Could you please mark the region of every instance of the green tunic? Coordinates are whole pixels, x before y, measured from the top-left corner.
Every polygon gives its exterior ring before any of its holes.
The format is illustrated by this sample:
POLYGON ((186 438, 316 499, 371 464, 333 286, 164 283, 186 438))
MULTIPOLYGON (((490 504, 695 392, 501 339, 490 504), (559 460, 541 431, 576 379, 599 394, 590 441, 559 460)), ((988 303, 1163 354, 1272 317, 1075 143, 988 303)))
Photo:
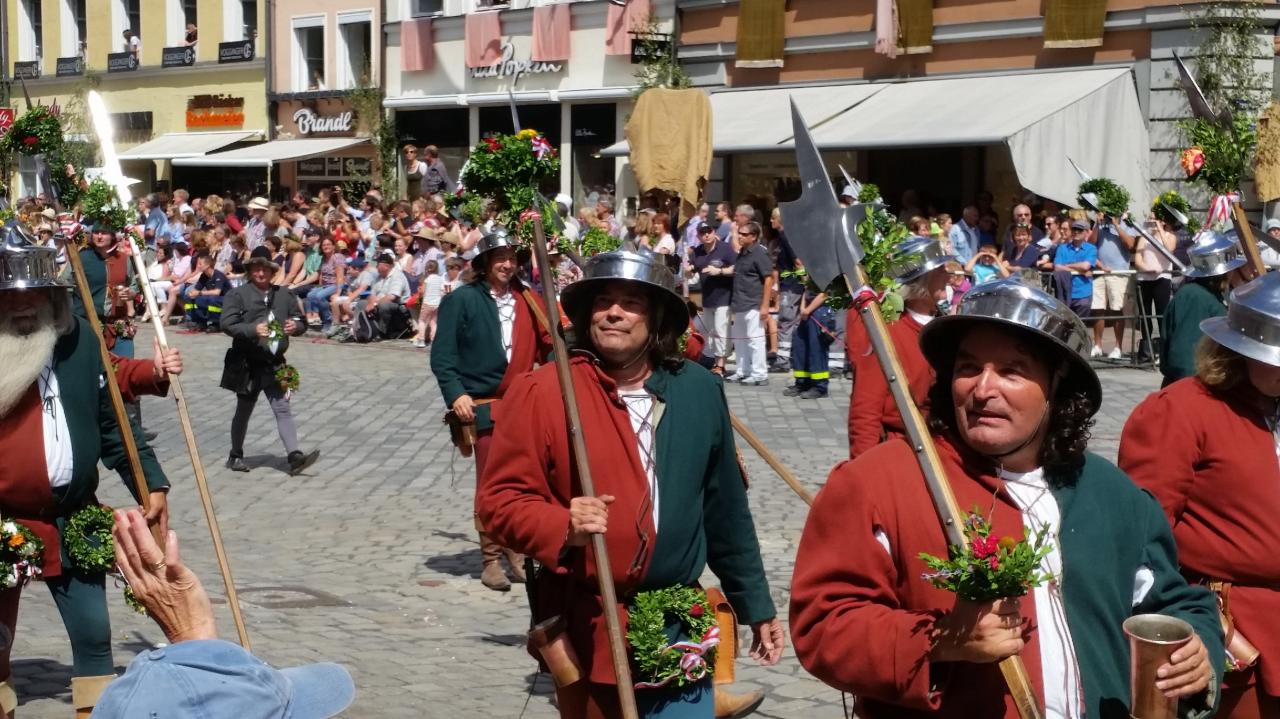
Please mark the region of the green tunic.
POLYGON ((1163 347, 1161 358, 1161 370, 1167 384, 1195 374, 1195 356, 1196 348, 1203 334, 1199 327, 1202 320, 1225 315, 1226 309, 1222 296, 1199 282, 1187 280, 1177 292, 1166 309, 1162 325, 1163 347))
MULTIPOLYGON (((442 393, 446 407, 452 407, 455 400, 464 394, 476 399, 495 396, 508 366, 496 304, 491 294, 489 284, 482 280, 460 286, 445 296, 439 307, 437 319, 437 332, 430 351, 430 366, 442 393)), ((476 431, 492 429, 490 405, 476 405, 476 431)))

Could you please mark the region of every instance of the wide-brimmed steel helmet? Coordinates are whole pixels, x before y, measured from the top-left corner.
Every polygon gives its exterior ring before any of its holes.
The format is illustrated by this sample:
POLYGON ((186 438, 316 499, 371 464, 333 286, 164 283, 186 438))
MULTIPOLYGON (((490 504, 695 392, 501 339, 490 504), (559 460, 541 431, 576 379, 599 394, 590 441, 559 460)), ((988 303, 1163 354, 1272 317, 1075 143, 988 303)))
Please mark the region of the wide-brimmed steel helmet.
POLYGON ((940 241, 921 236, 912 236, 897 245, 890 258, 890 273, 898 282, 905 284, 915 280, 955 259, 954 255, 948 253, 940 241))
POLYGON ((1198 234, 1193 245, 1188 251, 1189 265, 1184 274, 1188 278, 1206 278, 1225 275, 1241 267, 1246 263, 1246 259, 1237 240, 1224 234, 1207 230, 1198 234))
POLYGON ((485 254, 501 247, 506 247, 519 248, 519 241, 511 236, 509 232, 506 228, 500 226, 496 226, 489 232, 484 234, 476 245, 476 254, 474 259, 478 259, 485 254))
POLYGON ((632 251, 619 250, 597 254, 590 258, 583 267, 583 278, 566 286, 561 295, 561 302, 570 318, 579 317, 589 309, 596 295, 604 285, 612 281, 626 281, 647 287, 651 300, 651 310, 655 304, 661 306, 661 326, 656 329, 660 335, 679 336, 687 330, 689 322, 688 308, 678 289, 675 277, 665 264, 664 257, 647 250, 632 251))
POLYGON ((1014 279, 1001 279, 982 284, 966 293, 954 314, 934 319, 925 326, 920 338, 921 350, 937 372, 950 371, 956 351, 965 332, 980 324, 994 325, 1022 331, 1042 338, 1061 350, 1068 367, 1066 381, 1084 390, 1093 402, 1094 413, 1100 407, 1102 394, 1100 381, 1089 360, 1092 345, 1089 334, 1080 318, 1065 304, 1045 292, 1014 279))
POLYGON ((1280 367, 1280 274, 1272 272, 1262 276, 1236 288, 1228 299, 1226 316, 1209 318, 1200 323, 1201 330, 1214 341, 1244 356, 1268 365, 1280 367))
POLYGON ((69 281, 59 276, 56 248, 42 244, 17 218, 10 218, 0 229, 0 290, 21 290, 47 288, 69 289, 73 286, 69 281))

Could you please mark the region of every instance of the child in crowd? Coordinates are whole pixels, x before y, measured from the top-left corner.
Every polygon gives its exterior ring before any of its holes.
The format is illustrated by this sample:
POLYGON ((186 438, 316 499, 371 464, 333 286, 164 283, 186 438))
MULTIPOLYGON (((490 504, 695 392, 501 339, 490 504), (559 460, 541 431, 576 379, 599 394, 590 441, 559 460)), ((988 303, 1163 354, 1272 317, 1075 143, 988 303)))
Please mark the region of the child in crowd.
POLYGON ((966 266, 966 272, 974 277, 973 286, 979 286, 995 279, 1009 277, 1009 271, 997 254, 997 250, 994 244, 985 243, 980 246, 978 251, 966 266))
POLYGON ((957 261, 948 261, 945 266, 949 276, 946 290, 948 303, 953 309, 957 306, 965 294, 972 286, 962 266, 957 261))
MULTIPOLYGON (((445 292, 444 287, 445 280, 439 273, 439 266, 437 260, 429 260, 426 265, 426 271, 421 284, 420 295, 420 308, 417 323, 417 331, 413 339, 414 346, 418 348, 424 348, 433 341, 436 331, 436 315, 445 292)), ((450 268, 450 275, 456 275, 458 269, 450 268)))

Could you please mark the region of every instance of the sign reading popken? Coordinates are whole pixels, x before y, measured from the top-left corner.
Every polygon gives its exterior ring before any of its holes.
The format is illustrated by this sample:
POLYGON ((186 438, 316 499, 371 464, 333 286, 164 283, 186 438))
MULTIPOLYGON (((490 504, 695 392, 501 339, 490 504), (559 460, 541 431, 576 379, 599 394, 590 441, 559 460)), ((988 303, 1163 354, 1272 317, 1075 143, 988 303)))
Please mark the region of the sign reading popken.
POLYGON ((354 126, 354 113, 350 110, 334 115, 319 115, 309 108, 300 108, 293 115, 293 120, 300 135, 339 133, 347 133, 352 131, 354 126))
POLYGON ((493 64, 488 66, 471 69, 471 77, 476 78, 510 78, 512 83, 516 83, 522 75, 562 72, 563 64, 528 60, 514 60, 514 46, 508 41, 501 46, 501 59, 493 64))

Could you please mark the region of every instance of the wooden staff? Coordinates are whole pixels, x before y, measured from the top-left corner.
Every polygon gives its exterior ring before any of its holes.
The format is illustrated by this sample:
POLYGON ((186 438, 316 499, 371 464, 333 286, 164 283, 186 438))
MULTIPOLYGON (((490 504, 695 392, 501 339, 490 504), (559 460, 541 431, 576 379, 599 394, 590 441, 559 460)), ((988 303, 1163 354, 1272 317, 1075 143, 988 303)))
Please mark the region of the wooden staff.
MULTIPOLYGON (((64 243, 65 252, 71 264, 77 290, 81 297, 87 319, 96 337, 107 385, 115 416, 134 480, 134 485, 145 513, 150 511, 150 491, 146 482, 131 424, 128 418, 100 320, 97 315, 97 308, 85 275, 79 249, 69 237, 64 243)), ((153 536, 161 547, 165 546, 165 538, 158 523, 151 526, 153 536)), ((105 291, 109 294, 113 288, 107 287, 105 291)))
POLYGON ((813 495, 804 488, 798 479, 764 444, 738 417, 730 413, 730 421, 734 429, 788 485, 807 505, 812 506, 814 500, 813 495))
POLYGON ((1249 264, 1260 278, 1267 273, 1267 269, 1261 257, 1258 245, 1250 224, 1243 208, 1239 203, 1232 203, 1232 217, 1242 249, 1249 264))
MULTIPOLYGON (((551 331, 555 362, 574 460, 584 497, 595 497, 595 492, 585 443, 581 430, 581 424, 567 351, 563 338, 557 330, 560 326, 560 316, 540 213, 534 220, 534 255, 542 281, 542 292, 551 331)), ((617 597, 604 534, 591 534, 591 545, 609 640, 611 658, 615 671, 620 705, 624 719, 635 719, 639 717, 617 603, 617 597)))
MULTIPOLYGON (((199 451, 182 384, 178 376, 171 375, 170 380, 177 411, 214 548, 216 558, 225 587, 229 605, 241 645, 247 651, 252 651, 237 592, 224 546, 199 451)), ((148 311, 162 352, 168 349, 166 330, 153 294, 144 261, 135 246, 132 255, 136 274, 140 282, 148 311)))

